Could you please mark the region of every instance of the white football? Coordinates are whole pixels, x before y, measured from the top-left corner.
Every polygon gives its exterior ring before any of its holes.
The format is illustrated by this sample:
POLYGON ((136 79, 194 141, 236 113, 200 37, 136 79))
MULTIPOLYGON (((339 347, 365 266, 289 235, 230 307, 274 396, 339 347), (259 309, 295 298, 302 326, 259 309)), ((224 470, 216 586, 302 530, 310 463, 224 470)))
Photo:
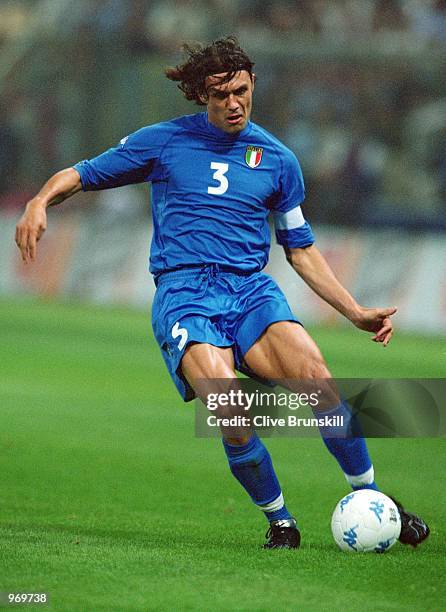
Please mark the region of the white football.
POLYGON ((399 537, 401 529, 401 524, 399 512, 393 501, 384 494, 373 490, 365 489, 350 493, 341 499, 336 506, 333 513, 331 525, 333 536, 341 550, 353 552, 384 552, 390 549, 399 537))

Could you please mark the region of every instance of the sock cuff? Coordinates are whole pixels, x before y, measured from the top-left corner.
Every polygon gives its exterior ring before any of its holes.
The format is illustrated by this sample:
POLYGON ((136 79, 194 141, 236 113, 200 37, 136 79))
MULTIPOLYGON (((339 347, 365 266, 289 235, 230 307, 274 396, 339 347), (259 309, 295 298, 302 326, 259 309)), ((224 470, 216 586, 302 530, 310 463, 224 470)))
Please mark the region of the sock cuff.
POLYGON ((279 493, 281 494, 270 502, 265 504, 264 503, 258 504, 256 504, 261 511, 271 513, 269 512, 274 512, 279 510, 283 508, 284 504, 284 498, 282 492, 279 493))
POLYGON ((345 477, 351 486, 356 486, 369 485, 374 482, 374 469, 372 464, 369 469, 361 474, 357 475, 350 475, 345 472, 345 477))

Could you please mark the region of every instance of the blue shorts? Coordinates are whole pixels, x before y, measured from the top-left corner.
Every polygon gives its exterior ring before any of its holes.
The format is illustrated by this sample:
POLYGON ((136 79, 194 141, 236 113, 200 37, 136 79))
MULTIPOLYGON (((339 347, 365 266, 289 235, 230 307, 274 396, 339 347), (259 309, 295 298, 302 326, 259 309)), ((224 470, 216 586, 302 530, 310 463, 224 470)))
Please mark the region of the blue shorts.
POLYGON ((219 347, 232 347, 236 368, 247 373, 247 368, 243 366, 244 356, 268 326, 275 322, 285 320, 299 322, 292 313, 284 295, 272 278, 264 273, 256 272, 247 274, 222 271, 215 265, 207 265, 200 268, 190 268, 163 273, 157 280, 157 287, 152 308, 152 324, 155 337, 158 343, 170 374, 178 390, 185 401, 191 401, 196 395, 181 373, 180 363, 188 343, 206 343, 219 347))

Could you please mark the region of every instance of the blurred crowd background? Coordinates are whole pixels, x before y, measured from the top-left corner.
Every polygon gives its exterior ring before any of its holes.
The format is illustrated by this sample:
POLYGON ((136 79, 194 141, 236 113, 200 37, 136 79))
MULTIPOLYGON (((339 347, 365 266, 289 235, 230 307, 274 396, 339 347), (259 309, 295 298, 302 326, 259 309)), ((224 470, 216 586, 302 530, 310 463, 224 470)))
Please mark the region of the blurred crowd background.
MULTIPOLYGON (((183 100, 180 92, 163 75, 163 68, 181 60, 180 45, 185 40, 209 40, 234 32, 256 62, 257 82, 253 119, 274 133, 296 152, 303 168, 308 194, 305 214, 312 222, 357 226, 389 226, 411 230, 437 230, 446 229, 446 0, 207 0, 1 0, 0 5, 0 209, 14 213, 50 174, 79 160, 96 155, 143 125, 201 109, 183 100)), ((89 207, 119 209, 132 216, 147 216, 147 196, 138 186, 132 191, 89 195, 89 207)))

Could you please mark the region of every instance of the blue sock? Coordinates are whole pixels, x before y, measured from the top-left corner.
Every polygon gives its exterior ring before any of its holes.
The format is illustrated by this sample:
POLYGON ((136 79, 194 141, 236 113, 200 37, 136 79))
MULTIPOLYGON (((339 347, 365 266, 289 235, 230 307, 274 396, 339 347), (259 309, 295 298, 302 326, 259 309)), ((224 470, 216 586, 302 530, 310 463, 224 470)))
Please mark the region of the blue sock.
POLYGON ((246 445, 232 445, 223 440, 224 447, 232 473, 249 494, 253 502, 262 510, 269 521, 292 518, 285 505, 279 483, 273 467, 269 453, 255 433, 246 445))
POLYGON ((351 409, 347 403, 343 401, 335 408, 325 412, 320 412, 314 411, 316 416, 342 416, 344 424, 341 432, 329 426, 325 427, 320 427, 320 432, 324 442, 329 451, 336 459, 353 490, 366 489, 379 490, 374 480, 374 469, 367 448, 366 442, 364 438, 360 436, 359 424, 357 420, 352 416, 351 409), (344 436, 346 437, 333 437, 336 435, 344 436))

